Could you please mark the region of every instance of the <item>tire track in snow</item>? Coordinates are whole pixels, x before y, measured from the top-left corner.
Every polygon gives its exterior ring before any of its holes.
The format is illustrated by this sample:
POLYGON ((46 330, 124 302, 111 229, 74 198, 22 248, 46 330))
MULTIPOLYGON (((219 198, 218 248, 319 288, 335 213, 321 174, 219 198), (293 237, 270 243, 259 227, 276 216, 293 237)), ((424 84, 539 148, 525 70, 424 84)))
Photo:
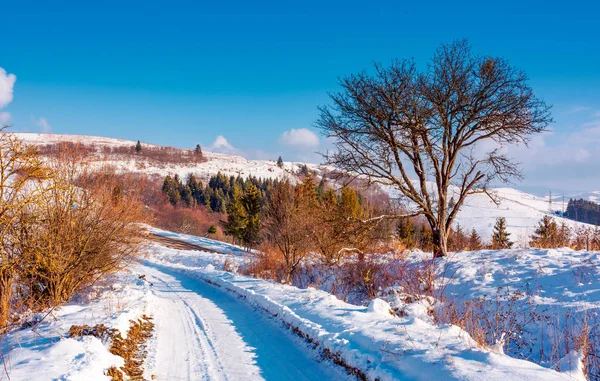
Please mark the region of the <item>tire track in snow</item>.
POLYGON ((147 374, 157 375, 157 380, 225 380, 229 381, 244 380, 347 380, 351 378, 328 362, 320 362, 314 357, 315 353, 304 347, 283 327, 231 294, 214 286, 159 265, 147 264, 138 269, 154 284, 153 293, 148 310, 154 316, 157 332, 155 342, 149 347, 150 357, 155 360, 148 363, 147 374))

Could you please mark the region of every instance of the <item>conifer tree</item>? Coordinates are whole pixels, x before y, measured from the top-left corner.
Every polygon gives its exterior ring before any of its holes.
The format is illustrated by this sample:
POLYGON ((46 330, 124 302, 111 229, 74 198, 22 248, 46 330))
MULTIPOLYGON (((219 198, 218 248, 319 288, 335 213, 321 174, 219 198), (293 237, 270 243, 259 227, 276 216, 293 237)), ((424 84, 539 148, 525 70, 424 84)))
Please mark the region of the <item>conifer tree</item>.
POLYGON ((201 182, 197 179, 195 175, 190 174, 187 179, 186 183, 190 190, 193 198, 198 205, 204 205, 206 204, 204 196, 203 187, 201 182))
POLYGON ((538 226, 533 235, 529 246, 543 248, 547 248, 556 247, 558 243, 559 237, 558 227, 554 219, 547 215, 544 215, 542 219, 539 221, 538 226))
POLYGON ((356 218, 360 217, 360 208, 359 199, 356 191, 348 186, 344 186, 341 191, 340 207, 340 211, 343 217, 347 219, 350 218, 356 218))
POLYGON ((282 158, 280 155, 277 161, 277 165, 279 168, 283 168, 284 167, 284 163, 282 158))
POLYGON ((247 186, 242 202, 245 210, 247 219, 243 239, 244 243, 250 247, 252 247, 259 243, 260 240, 259 233, 262 227, 262 222, 260 218, 260 214, 262 210, 262 206, 263 198, 260 191, 255 185, 252 184, 247 186))
POLYGON ((217 232, 216 226, 214 225, 210 225, 210 226, 207 231, 207 235, 209 235, 216 234, 217 232))
POLYGON ((513 242, 509 240, 510 233, 507 232, 506 227, 506 222, 505 218, 501 217, 496 220, 492 236, 492 241, 491 248, 496 250, 503 249, 509 249, 513 246, 513 242))
POLYGON ((197 144, 194 150, 194 154, 198 156, 202 156, 203 153, 202 152, 201 146, 198 144, 197 144))
POLYGON ((473 251, 480 250, 483 248, 483 243, 482 245, 481 239, 475 228, 473 228, 469 237, 468 244, 469 250, 473 251))
POLYGON ((415 234, 415 230, 410 218, 404 218, 399 220, 396 229, 396 234, 397 236, 407 249, 413 249, 416 244, 415 234))
POLYGON ((224 225, 224 230, 225 234, 229 235, 239 242, 243 242, 248 217, 242 201, 242 192, 239 186, 236 184, 234 188, 233 196, 227 207, 227 221, 224 225))
POLYGON ((142 150, 142 146, 139 140, 138 140, 135 146, 135 149, 136 153, 140 153, 142 150))
POLYGON ((460 224, 457 224, 456 228, 451 230, 449 237, 448 245, 451 251, 458 251, 465 250, 468 246, 468 238, 464 232, 460 224))

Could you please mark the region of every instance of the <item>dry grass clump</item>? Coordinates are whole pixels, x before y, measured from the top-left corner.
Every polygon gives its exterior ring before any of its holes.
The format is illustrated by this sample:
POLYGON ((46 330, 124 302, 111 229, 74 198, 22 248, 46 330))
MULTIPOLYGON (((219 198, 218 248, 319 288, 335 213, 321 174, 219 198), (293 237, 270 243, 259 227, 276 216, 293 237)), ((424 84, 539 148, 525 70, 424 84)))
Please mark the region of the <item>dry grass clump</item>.
POLYGON ((152 336, 154 328, 154 324, 151 317, 144 314, 138 320, 130 320, 130 326, 126 338, 123 338, 118 330, 109 328, 103 324, 99 324, 92 327, 88 325, 74 325, 69 328, 69 336, 73 338, 85 336, 93 336, 100 339, 105 343, 109 341, 111 343, 109 351, 113 354, 124 358, 124 366, 118 368, 113 366, 108 369, 105 374, 110 377, 112 381, 123 381, 125 376, 130 380, 144 380, 143 375, 143 364, 147 354, 146 343, 152 336))
POLYGON ((110 350, 111 353, 121 357, 125 360, 125 365, 119 369, 131 380, 143 380, 143 362, 147 355, 146 344, 147 340, 152 337, 152 333, 154 328, 154 323, 151 322, 152 318, 146 315, 142 315, 137 321, 130 320, 130 327, 127 334, 127 338, 123 339, 120 334, 116 334, 113 338, 110 350))

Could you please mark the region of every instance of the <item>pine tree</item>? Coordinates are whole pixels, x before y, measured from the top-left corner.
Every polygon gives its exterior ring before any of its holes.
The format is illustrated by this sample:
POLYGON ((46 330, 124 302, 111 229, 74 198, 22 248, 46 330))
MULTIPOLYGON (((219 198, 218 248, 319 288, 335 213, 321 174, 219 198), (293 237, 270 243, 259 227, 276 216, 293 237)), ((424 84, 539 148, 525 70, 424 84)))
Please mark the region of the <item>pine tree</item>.
POLYGON ((534 247, 543 248, 547 248, 556 247, 558 242, 558 235, 559 237, 558 227, 554 219, 545 214, 538 224, 538 226, 535 232, 531 238, 530 246, 534 247))
POLYGON ((139 140, 138 140, 135 146, 135 150, 138 154, 139 153, 142 151, 142 146, 139 140))
POLYGON ((244 233, 243 241, 250 247, 252 247, 259 243, 260 239, 259 234, 262 227, 262 222, 260 218, 260 214, 262 210, 263 199, 260 190, 254 185, 252 184, 247 187, 243 198, 242 199, 242 203, 246 212, 247 220, 244 233))
POLYGON ((464 232, 460 224, 457 224, 456 229, 451 230, 448 241, 448 246, 450 251, 458 251, 465 250, 468 246, 468 238, 464 232))
POLYGON ((217 232, 216 226, 214 225, 210 225, 210 226, 207 231, 207 235, 209 235, 216 234, 217 232))
POLYGON ((469 237, 468 244, 469 250, 473 251, 480 250, 483 248, 483 243, 482 245, 481 239, 475 228, 473 228, 469 237))
POLYGON ((282 158, 280 155, 277 161, 277 165, 279 168, 283 168, 284 167, 284 163, 282 158))
POLYGON ((325 191, 326 185, 326 181, 325 176, 323 176, 320 181, 317 187, 317 196, 319 200, 321 200, 325 191))
POLYGON ((302 183, 298 185, 297 189, 298 195, 298 200, 300 203, 304 203, 306 207, 311 208, 316 208, 318 202, 317 197, 317 190, 312 175, 309 173, 304 179, 302 183))
POLYGON ((194 154, 198 156, 202 156, 203 155, 201 147, 199 144, 197 144, 194 150, 194 154))
POLYGON ((179 192, 181 200, 182 201, 184 202, 186 207, 194 207, 196 204, 195 200, 192 195, 192 191, 190 189, 186 184, 182 184, 179 188, 179 192))
POLYGON ((186 183, 190 190, 193 198, 198 205, 204 205, 206 204, 204 196, 203 187, 201 182, 197 179, 195 175, 190 174, 187 179, 186 183))
POLYGON ((356 191, 348 186, 344 186, 341 191, 340 210, 343 217, 348 218, 356 218, 360 217, 360 208, 359 199, 356 191))
POLYGON ((492 241, 491 248, 496 250, 503 249, 509 249, 513 246, 513 242, 509 240, 510 233, 507 232, 506 227, 506 222, 505 218, 501 217, 496 220, 492 236, 492 241))
POLYGON ((229 235, 239 242, 243 242, 248 218, 246 211, 242 202, 242 193, 239 186, 235 184, 233 196, 227 207, 227 221, 224 225, 224 230, 225 234, 229 235))
POLYGON ((407 249, 413 249, 416 244, 415 234, 415 230, 410 218, 404 218, 399 220, 396 229, 396 234, 397 236, 407 249))
POLYGON ((563 221, 560 226, 558 233, 558 243, 557 241, 558 246, 565 247, 571 247, 572 232, 568 225, 563 221))

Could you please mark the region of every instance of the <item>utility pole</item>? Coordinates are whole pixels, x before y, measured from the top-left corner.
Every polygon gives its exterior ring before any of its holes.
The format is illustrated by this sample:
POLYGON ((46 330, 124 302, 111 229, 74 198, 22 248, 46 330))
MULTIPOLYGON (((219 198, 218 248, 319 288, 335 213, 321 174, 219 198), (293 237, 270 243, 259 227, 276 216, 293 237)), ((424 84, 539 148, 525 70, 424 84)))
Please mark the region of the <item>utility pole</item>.
POLYGON ((552 193, 550 190, 549 195, 549 213, 552 214, 553 214, 552 207, 552 193))

